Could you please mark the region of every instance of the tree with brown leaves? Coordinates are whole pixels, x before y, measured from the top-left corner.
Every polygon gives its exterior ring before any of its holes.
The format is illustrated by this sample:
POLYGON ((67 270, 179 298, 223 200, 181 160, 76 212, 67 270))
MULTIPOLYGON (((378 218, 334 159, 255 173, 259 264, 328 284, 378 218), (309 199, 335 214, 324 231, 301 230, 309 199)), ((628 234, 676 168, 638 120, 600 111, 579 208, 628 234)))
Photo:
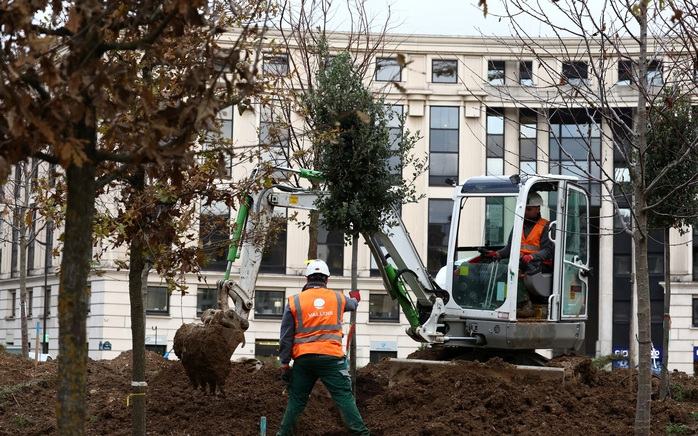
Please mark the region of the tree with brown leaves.
POLYGON ((193 162, 195 141, 199 132, 213 128, 215 115, 220 109, 246 101, 260 88, 255 78, 262 34, 257 23, 264 22, 271 11, 269 3, 253 1, 212 2, 196 1, 149 1, 129 4, 91 0, 64 2, 0 1, 0 25, 4 32, 0 46, 0 175, 5 179, 11 165, 31 157, 61 165, 65 173, 66 197, 63 253, 60 270, 59 311, 59 370, 57 427, 60 434, 84 434, 87 354, 86 339, 87 296, 85 291, 92 255, 96 195, 108 184, 147 165, 178 174, 193 162), (236 31, 226 34, 224 30, 234 27, 236 31))

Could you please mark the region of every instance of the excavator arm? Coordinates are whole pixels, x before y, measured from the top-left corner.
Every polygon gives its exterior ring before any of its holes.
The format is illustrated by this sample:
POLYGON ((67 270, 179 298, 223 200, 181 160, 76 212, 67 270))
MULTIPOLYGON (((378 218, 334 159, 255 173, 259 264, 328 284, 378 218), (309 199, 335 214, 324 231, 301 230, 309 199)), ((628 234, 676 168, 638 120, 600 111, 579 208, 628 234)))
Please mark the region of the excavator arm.
MULTIPOLYGON (((438 287, 427 272, 406 228, 399 215, 393 210, 387 224, 377 233, 363 235, 377 264, 389 295, 398 302, 410 325, 407 332, 414 339, 424 342, 443 342, 443 335, 437 331, 439 316, 444 312, 444 304, 448 299, 448 293, 438 287), (409 289, 415 297, 410 296, 409 289)), ((282 184, 274 184, 269 187, 256 192, 246 194, 238 210, 227 258, 228 263, 224 278, 218 283, 219 307, 224 310, 228 308, 228 296, 233 300, 236 312, 246 320, 253 306, 254 292, 263 253, 266 236, 275 207, 282 207, 292 209, 315 210, 317 199, 323 196, 324 192, 295 188, 282 184), (239 281, 230 280, 232 263, 241 258, 239 281)), ((271 178, 285 180, 289 173, 296 173, 302 178, 322 180, 322 174, 311 170, 295 170, 287 168, 275 168, 271 178)))

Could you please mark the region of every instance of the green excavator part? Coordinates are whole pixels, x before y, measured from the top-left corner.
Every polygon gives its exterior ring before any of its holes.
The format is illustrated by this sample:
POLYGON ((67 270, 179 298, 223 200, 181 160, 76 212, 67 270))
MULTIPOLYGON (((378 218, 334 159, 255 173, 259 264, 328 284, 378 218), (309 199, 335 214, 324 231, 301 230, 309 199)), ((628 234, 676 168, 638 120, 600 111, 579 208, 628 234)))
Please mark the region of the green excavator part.
POLYGON ((385 271, 390 282, 390 286, 389 293, 393 299, 397 300, 411 327, 416 328, 420 326, 419 317, 418 313, 413 304, 402 281, 398 276, 398 272, 391 264, 385 263, 385 271))
POLYGON ((324 173, 323 173, 319 171, 302 168, 299 171, 300 178, 304 178, 309 180, 320 181, 324 181, 325 179, 324 173))
POLYGON ((237 214, 229 247, 227 258, 227 265, 223 280, 229 280, 233 262, 240 257, 239 248, 248 217, 252 201, 252 197, 247 193, 241 203, 237 214))

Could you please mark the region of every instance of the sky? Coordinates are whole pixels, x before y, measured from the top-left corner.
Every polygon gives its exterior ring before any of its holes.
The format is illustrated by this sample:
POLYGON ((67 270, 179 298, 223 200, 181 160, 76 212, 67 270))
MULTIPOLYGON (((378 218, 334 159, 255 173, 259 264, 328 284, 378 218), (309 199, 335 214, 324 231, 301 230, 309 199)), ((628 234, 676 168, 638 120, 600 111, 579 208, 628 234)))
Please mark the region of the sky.
POLYGON ((367 0, 366 5, 370 15, 375 16, 378 22, 384 22, 387 15, 386 11, 390 9, 392 27, 395 33, 412 34, 465 35, 476 36, 484 33, 504 35, 511 33, 507 22, 492 16, 484 17, 482 11, 475 0, 367 0))
MULTIPOLYGON (((383 24, 390 10, 390 33, 468 36, 504 36, 513 34, 509 19, 500 19, 497 15, 504 15, 504 0, 488 0, 489 14, 485 17, 481 8, 478 7, 478 0, 365 0, 366 9, 377 25, 383 24)), ((562 24, 568 19, 561 13, 555 11, 555 5, 565 6, 575 4, 575 0, 556 0, 560 3, 554 3, 549 0, 518 0, 524 4, 529 4, 534 8, 543 7, 553 23, 562 24)), ((550 28, 536 19, 520 15, 516 20, 530 36, 553 36, 550 28)), ((335 13, 330 26, 338 30, 347 30, 347 24, 351 20, 342 0, 335 0, 333 6, 335 13)), ((592 17, 596 20, 602 15, 601 11, 603 7, 607 7, 618 0, 585 0, 592 13, 592 17)), ((607 9, 606 16, 614 15, 607 9)))

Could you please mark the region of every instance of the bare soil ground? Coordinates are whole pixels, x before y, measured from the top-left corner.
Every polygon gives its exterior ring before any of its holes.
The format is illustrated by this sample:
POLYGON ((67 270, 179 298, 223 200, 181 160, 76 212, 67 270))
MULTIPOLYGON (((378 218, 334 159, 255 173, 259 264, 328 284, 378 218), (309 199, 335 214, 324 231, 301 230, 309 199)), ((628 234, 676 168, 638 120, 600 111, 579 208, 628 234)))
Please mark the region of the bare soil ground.
MULTIPOLYGON (((550 364, 564 367, 568 373, 564 384, 534 380, 524 377, 498 376, 496 371, 484 371, 493 367, 499 370, 508 365, 500 361, 483 363, 463 362, 447 367, 418 367, 401 372, 389 382, 390 366, 386 361, 360 369, 358 383, 358 406, 374 435, 445 435, 478 434, 566 435, 631 434, 634 415, 634 373, 629 371, 606 372, 597 370, 585 358, 558 358, 550 364)), ((275 434, 282 416, 287 398, 275 368, 267 365, 258 370, 253 363, 234 363, 225 387, 226 396, 212 396, 192 389, 179 362, 165 361, 156 354, 147 352, 148 407, 147 418, 148 433, 161 435, 198 435, 211 434, 258 435, 260 417, 267 416, 269 434, 275 434)), ((0 435, 22 435, 56 434, 55 416, 56 362, 38 364, 13 356, 0 353, 0 435)), ((124 353, 112 361, 91 361, 88 366, 88 433, 94 435, 130 435, 130 414, 125 402, 130 382, 131 354, 124 353)), ((698 383, 694 377, 676 374, 673 378, 675 399, 652 402, 653 434, 698 434, 698 383)), ((318 383, 298 427, 298 435, 345 435, 339 415, 323 387, 318 383)))

